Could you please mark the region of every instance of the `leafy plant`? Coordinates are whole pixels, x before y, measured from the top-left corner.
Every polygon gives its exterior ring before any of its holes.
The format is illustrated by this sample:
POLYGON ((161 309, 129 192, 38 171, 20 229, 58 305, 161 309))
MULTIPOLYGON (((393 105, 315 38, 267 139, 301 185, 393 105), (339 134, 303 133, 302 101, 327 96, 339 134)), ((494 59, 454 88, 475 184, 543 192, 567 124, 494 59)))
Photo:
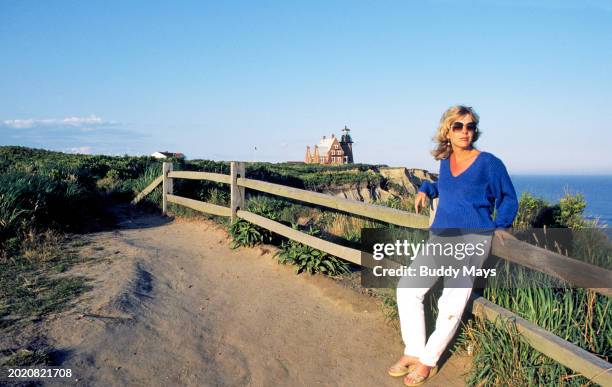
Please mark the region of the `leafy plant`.
MULTIPOLYGON (((229 232, 232 237, 231 248, 234 249, 240 247, 251 247, 263 243, 271 243, 273 240, 273 233, 269 231, 244 220, 240 219, 230 225, 229 232)), ((256 214, 275 221, 279 219, 282 207, 282 203, 278 201, 265 196, 259 196, 252 199, 247 202, 247 210, 256 214)))
MULTIPOLYGON (((284 264, 288 263, 296 265, 296 275, 304 271, 313 274, 317 272, 329 275, 338 275, 345 274, 350 272, 348 264, 342 260, 336 257, 293 240, 283 241, 280 247, 280 251, 274 255, 278 257, 278 262, 284 264)), ((315 229, 311 228, 306 233, 313 236, 318 235, 319 231, 315 229)), ((293 223, 292 228, 298 229, 297 225, 293 223)))
POLYGON ((281 215, 283 209, 286 205, 280 200, 261 195, 251 198, 247 203, 247 210, 251 212, 269 219, 276 221, 278 221, 281 215))
POLYGON ((232 237, 231 248, 235 249, 239 247, 252 247, 258 244, 271 242, 272 238, 270 232, 242 219, 239 219, 232 223, 229 228, 229 232, 232 237))

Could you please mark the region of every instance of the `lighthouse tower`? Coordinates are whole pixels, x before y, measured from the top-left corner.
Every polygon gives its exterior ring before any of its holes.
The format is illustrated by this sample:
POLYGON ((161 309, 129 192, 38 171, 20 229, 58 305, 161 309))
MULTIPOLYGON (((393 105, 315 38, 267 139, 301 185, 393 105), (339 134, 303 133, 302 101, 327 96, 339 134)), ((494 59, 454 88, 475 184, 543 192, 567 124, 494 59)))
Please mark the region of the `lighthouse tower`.
POLYGON ((344 129, 342 129, 342 134, 340 142, 340 145, 344 153, 344 163, 354 163, 353 157, 352 146, 353 142, 351 137, 349 133, 350 129, 345 125, 344 129))

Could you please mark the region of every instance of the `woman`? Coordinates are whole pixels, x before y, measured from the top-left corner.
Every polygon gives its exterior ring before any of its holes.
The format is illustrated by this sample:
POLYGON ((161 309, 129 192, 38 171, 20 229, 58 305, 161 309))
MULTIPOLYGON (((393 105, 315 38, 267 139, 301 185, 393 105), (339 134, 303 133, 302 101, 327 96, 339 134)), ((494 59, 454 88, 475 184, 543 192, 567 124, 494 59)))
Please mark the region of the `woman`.
MULTIPOLYGON (((488 246, 481 258, 473 256, 462 263, 480 267, 488 255, 492 234, 503 244, 504 238, 514 238, 505 229, 511 226, 517 211, 518 204, 514 188, 503 163, 490 153, 477 150, 474 146, 480 135, 478 127, 479 118, 472 108, 460 105, 451 107, 443 114, 435 138, 437 146, 432 153, 435 159, 441 161, 438 181, 432 184, 427 182, 420 188, 415 200, 415 211, 426 204, 427 199, 440 198, 434 220, 430 228, 430 240, 447 238, 456 242, 458 238, 474 242, 481 241, 488 246), (444 234, 447 230, 459 230, 459 234, 449 237, 444 234)), ((405 346, 404 354, 387 372, 392 376, 404 376, 404 385, 413 386, 422 384, 437 372, 436 364, 459 326, 462 314, 472 290, 472 282, 466 285, 445 277, 445 287, 438 303, 438 316, 435 330, 426 341, 423 305, 424 296, 438 278, 428 282, 413 282, 405 276, 397 286, 397 300, 402 336, 405 346)), ((413 261, 413 265, 428 265, 434 261, 419 254, 413 261)), ((457 255, 450 260, 460 260, 457 255)))

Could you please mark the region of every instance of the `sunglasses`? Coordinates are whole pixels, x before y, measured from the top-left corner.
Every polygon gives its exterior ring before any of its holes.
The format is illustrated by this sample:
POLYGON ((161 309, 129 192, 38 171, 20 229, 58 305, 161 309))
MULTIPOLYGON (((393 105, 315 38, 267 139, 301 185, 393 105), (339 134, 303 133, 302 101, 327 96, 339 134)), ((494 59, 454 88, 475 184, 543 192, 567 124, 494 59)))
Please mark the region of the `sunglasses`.
MULTIPOLYGON (((454 122, 451 127, 452 131, 455 132, 459 132, 463 130, 464 124, 461 122, 454 122)), ((465 125, 467 130, 470 131, 474 132, 475 131, 477 127, 476 123, 472 122, 469 123, 465 125)))

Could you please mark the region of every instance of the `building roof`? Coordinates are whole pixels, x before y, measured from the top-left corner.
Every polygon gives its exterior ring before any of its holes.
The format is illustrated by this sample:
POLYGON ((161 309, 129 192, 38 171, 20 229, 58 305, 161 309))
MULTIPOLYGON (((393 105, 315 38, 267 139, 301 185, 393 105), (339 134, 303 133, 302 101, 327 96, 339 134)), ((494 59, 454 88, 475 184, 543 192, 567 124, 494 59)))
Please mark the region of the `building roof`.
POLYGON ((320 141, 318 145, 320 155, 326 155, 329 151, 335 139, 335 137, 331 137, 327 138, 325 137, 320 140, 320 141))
POLYGON ((185 157, 183 153, 175 152, 170 152, 166 151, 162 152, 163 151, 159 151, 152 154, 151 155, 151 156, 159 158, 161 157, 165 157, 169 158, 172 157, 179 158, 183 158, 185 157))

